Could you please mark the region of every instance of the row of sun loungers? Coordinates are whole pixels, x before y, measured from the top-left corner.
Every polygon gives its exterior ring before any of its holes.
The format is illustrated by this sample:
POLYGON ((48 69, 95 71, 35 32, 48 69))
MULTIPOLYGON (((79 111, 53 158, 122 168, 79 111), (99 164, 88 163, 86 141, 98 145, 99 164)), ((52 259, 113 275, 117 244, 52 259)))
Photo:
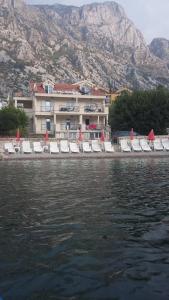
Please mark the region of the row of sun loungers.
POLYGON ((120 147, 122 152, 132 152, 130 151, 139 152, 143 151, 146 152, 151 152, 152 150, 157 151, 162 151, 166 150, 169 151, 169 139, 166 138, 162 139, 156 138, 151 144, 145 139, 136 139, 132 140, 122 139, 120 141, 120 147))
POLYGON ((101 151, 110 152, 114 152, 114 148, 111 143, 107 141, 103 143, 103 145, 100 144, 98 140, 93 140, 92 139, 91 144, 88 142, 82 142, 81 145, 80 145, 75 142, 68 142, 67 140, 63 140, 58 144, 57 142, 53 141, 49 142, 49 144, 44 146, 42 146, 41 142, 33 142, 31 148, 31 145, 29 141, 23 141, 20 146, 16 146, 16 147, 11 143, 5 143, 4 148, 5 152, 9 153, 10 154, 14 154, 16 151, 19 152, 27 154, 32 153, 37 153, 50 152, 51 154, 64 153, 69 153, 69 152, 73 153, 86 152, 86 153, 93 152, 103 152, 101 151))

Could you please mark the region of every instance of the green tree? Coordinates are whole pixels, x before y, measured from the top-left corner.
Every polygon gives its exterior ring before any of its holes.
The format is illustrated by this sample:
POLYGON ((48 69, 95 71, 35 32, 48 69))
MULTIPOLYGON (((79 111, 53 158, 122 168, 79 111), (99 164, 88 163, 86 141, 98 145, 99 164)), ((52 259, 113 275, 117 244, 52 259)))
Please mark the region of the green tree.
POLYGON ((153 128, 156 134, 166 134, 166 128, 169 127, 169 90, 159 86, 156 90, 140 91, 136 91, 131 94, 125 93, 118 97, 116 101, 111 105, 110 110, 109 120, 112 130, 129 130, 132 128, 141 134, 146 134, 153 128))
POLYGON ((2 108, 0 111, 0 134, 5 135, 13 135, 17 132, 16 131, 18 127, 22 133, 25 133, 28 120, 28 119, 24 111, 20 109, 10 106, 8 107, 2 108))

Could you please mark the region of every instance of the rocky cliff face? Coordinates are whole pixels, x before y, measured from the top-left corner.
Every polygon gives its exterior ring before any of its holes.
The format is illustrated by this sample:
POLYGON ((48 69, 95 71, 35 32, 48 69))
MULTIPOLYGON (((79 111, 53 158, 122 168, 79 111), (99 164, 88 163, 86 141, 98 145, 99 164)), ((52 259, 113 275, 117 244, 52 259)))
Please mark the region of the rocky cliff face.
POLYGON ((11 90, 26 89, 31 78, 38 81, 48 78, 57 81, 71 81, 73 82, 84 79, 90 79, 97 84, 108 87, 110 83, 117 88, 125 86, 132 88, 151 88, 159 84, 161 84, 169 86, 169 72, 166 63, 161 58, 154 55, 146 44, 142 34, 136 29, 134 25, 127 17, 122 7, 114 2, 97 3, 78 7, 60 5, 46 6, 28 6, 21 0, 0 0, 0 41, 1 45, 0 50, 0 88, 1 94, 7 93, 11 90))
POLYGON ((154 38, 150 45, 150 51, 156 56, 165 61, 169 63, 169 40, 162 38, 156 38, 155 40, 154 38))

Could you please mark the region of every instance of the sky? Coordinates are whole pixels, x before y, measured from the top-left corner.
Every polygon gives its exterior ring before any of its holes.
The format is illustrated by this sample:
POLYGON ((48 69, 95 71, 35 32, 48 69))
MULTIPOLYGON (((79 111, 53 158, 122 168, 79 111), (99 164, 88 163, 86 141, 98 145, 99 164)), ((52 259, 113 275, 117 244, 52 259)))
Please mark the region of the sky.
MULTIPOLYGON (((160 37, 164 38, 169 39, 169 0, 117 0, 116 2, 122 5, 128 17, 133 21, 136 26, 143 34, 145 38, 147 43, 150 43, 153 38, 160 37)), ((102 0, 93 0, 95 1, 89 0, 26 0, 27 3, 32 4, 49 4, 58 3, 62 4, 79 6, 90 3, 95 2, 105 2, 102 0)))

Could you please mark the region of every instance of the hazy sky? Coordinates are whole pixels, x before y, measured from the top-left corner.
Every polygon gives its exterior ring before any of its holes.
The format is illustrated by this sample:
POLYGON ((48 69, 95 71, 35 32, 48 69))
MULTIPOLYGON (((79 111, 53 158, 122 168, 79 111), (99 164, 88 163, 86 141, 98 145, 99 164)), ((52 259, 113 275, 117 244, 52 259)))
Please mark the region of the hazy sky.
MULTIPOLYGON (((142 32, 148 44, 154 37, 163 37, 169 39, 169 0, 117 0, 117 2, 123 6, 128 16, 142 32)), ((59 3, 63 4, 79 6, 85 4, 95 2, 105 2, 101 0, 94 0, 96 1, 88 0, 26 0, 27 3, 36 4, 48 4, 59 3)))

